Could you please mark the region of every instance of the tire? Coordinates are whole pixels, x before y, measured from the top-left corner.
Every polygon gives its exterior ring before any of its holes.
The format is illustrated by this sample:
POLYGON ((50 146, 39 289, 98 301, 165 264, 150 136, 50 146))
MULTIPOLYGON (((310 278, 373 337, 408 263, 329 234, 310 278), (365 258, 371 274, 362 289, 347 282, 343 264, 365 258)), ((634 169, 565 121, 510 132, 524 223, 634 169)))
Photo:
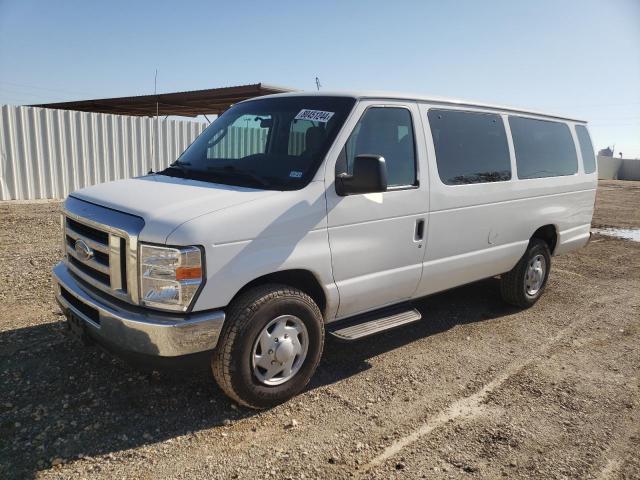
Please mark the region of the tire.
POLYGON ((545 241, 535 238, 530 240, 527 250, 523 256, 512 270, 501 276, 500 287, 502 298, 508 303, 523 308, 528 308, 535 304, 542 294, 547 282, 551 265, 551 258, 549 248, 545 241), (542 265, 543 271, 541 272, 532 264, 539 260, 542 265), (528 281, 527 277, 528 273, 532 275, 528 281), (534 287, 539 284, 539 288, 535 289, 530 287, 534 287))
POLYGON ((324 325, 321 312, 311 297, 302 291, 285 285, 269 284, 253 288, 240 295, 230 306, 220 338, 214 351, 211 363, 214 378, 226 395, 240 404, 253 409, 263 409, 277 405, 295 396, 305 388, 316 369, 322 353, 324 341, 324 325), (276 366, 281 365, 278 355, 286 357, 294 366, 289 371, 291 376, 287 379, 284 371, 268 380, 269 372, 256 365, 257 351, 270 359, 269 363, 276 366), (265 339, 265 331, 279 327, 286 328, 292 335, 281 335, 274 329, 268 337, 273 339, 280 338, 280 342, 266 353, 261 350, 261 339, 265 339), (292 353, 294 338, 298 339, 296 353, 292 353))

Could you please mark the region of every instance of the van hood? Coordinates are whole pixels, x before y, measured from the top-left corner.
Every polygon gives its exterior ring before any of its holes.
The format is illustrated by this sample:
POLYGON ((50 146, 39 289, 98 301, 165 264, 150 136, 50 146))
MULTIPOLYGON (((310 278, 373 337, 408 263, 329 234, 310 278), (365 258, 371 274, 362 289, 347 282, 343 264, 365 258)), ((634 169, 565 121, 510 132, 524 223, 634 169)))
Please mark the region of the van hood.
POLYGON ((72 193, 72 197, 143 218, 145 223, 140 239, 147 242, 164 243, 173 230, 185 222, 206 214, 275 195, 281 192, 218 184, 154 174, 136 178, 95 185, 72 193))

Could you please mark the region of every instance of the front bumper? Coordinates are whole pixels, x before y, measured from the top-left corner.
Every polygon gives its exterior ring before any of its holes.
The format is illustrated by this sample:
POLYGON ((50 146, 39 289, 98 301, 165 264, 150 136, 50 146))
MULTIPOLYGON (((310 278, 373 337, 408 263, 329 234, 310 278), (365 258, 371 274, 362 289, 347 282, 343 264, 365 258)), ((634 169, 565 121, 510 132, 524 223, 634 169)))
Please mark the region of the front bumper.
POLYGON ((53 268, 53 282, 56 299, 66 316, 71 312, 83 322, 89 336, 99 341, 112 345, 125 352, 162 357, 176 357, 211 350, 216 346, 225 318, 225 313, 219 310, 181 315, 167 314, 133 306, 126 305, 107 296, 90 290, 79 282, 70 272, 64 263, 60 262, 53 268))

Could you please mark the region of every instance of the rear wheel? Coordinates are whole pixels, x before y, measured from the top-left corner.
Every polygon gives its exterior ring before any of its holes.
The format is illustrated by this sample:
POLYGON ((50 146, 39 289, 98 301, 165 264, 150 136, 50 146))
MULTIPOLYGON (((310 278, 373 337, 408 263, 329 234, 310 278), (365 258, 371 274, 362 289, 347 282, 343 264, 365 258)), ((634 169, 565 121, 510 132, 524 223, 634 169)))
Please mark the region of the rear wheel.
POLYGON ((242 405, 257 409, 271 407, 294 396, 304 389, 316 369, 323 349, 324 335, 322 316, 315 302, 304 292, 288 286, 272 284, 249 289, 231 304, 223 330, 212 358, 212 369, 216 381, 227 395, 242 405))
POLYGON ((543 292, 547 282, 551 264, 550 252, 547 243, 542 240, 534 238, 530 242, 526 252, 515 267, 509 272, 501 276, 501 294, 504 300, 509 303, 523 308, 527 308, 531 306, 539 299, 543 292))

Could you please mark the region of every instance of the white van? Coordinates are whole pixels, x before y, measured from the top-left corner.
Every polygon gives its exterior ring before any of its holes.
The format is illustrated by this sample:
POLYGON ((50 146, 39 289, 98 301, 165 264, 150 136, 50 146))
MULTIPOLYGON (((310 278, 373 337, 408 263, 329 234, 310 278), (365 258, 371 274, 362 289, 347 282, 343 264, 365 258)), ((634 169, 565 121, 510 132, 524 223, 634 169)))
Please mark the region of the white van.
POLYGON ((523 308, 533 305, 543 292, 549 274, 551 256, 577 249, 589 241, 597 180, 595 155, 584 121, 523 110, 452 100, 390 94, 298 93, 262 97, 236 104, 213 122, 169 168, 142 177, 93 186, 71 194, 63 206, 64 259, 53 271, 56 296, 74 333, 121 353, 173 362, 182 356, 207 355, 217 382, 230 397, 247 407, 264 408, 286 400, 304 389, 319 362, 326 333, 348 342, 422 319, 411 300, 499 274, 504 300, 523 308))

